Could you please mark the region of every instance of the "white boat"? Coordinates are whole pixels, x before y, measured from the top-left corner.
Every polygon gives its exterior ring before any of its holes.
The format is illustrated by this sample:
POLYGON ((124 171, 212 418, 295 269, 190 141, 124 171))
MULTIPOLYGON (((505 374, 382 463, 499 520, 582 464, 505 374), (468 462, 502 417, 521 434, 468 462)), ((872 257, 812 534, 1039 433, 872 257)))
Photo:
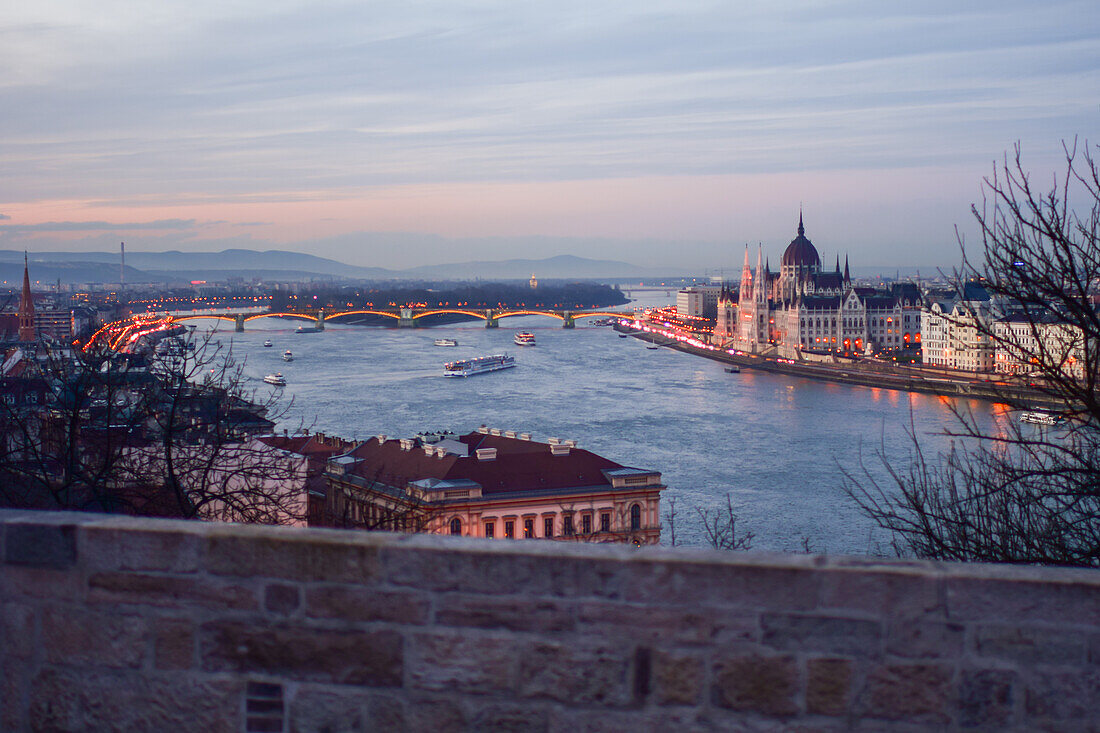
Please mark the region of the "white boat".
POLYGON ((458 342, 456 339, 448 338, 439 338, 434 340, 434 345, 441 347, 454 347, 458 346, 458 342))
POLYGON ((730 365, 725 367, 725 372, 728 373, 734 373, 732 374, 740 373, 740 367, 737 365, 730 365))
POLYGON ((268 384, 281 387, 287 384, 284 376, 280 373, 268 374, 263 379, 263 381, 268 384))
POLYGON ((660 348, 661 347, 657 344, 655 343, 651 343, 646 346, 647 349, 652 350, 656 350, 660 348))
POLYGON ((273 344, 271 340, 265 340, 263 344, 264 347, 271 347, 274 345, 273 344))
POLYGON ((514 334, 514 344, 521 346, 532 346, 536 345, 535 335, 526 331, 519 331, 514 334))
POLYGON ((290 362, 294 360, 293 354, 290 350, 286 350, 283 354, 283 361, 290 362))
POLYGON ((444 364, 444 377, 465 377, 482 373, 510 368, 515 366, 515 358, 507 354, 499 354, 452 362, 444 364))
POLYGON ((1023 412, 1020 416, 1020 421, 1028 423, 1046 425, 1055 425, 1061 423, 1063 418, 1049 413, 1036 411, 1023 412))

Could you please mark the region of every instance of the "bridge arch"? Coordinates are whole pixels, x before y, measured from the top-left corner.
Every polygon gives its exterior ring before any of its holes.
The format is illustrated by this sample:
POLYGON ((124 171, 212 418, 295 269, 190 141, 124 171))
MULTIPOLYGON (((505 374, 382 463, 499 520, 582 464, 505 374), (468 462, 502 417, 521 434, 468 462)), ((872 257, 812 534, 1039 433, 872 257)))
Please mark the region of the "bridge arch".
POLYGON ((501 318, 530 315, 545 316, 555 318, 564 321, 567 317, 559 312, 550 311, 528 310, 522 310, 504 311, 494 314, 494 318, 501 318))
POLYGON ((338 317, 354 315, 376 315, 396 319, 401 318, 398 314, 390 312, 377 310, 353 310, 331 313, 326 313, 325 320, 330 321, 338 317))
POLYGON ((219 315, 209 314, 207 315, 174 316, 170 318, 175 322, 180 322, 190 320, 211 319, 235 322, 236 317, 232 315, 219 315))
POLYGON ((481 311, 462 309, 441 308, 437 309, 427 310, 423 312, 417 313, 412 316, 414 320, 426 316, 444 314, 459 314, 479 318, 483 320, 487 320, 487 316, 485 312, 481 311))
POLYGON ((278 312, 276 313, 261 313, 245 316, 244 321, 246 322, 263 318, 279 317, 284 318, 292 318, 309 321, 313 321, 317 320, 316 316, 301 313, 285 312, 278 312))

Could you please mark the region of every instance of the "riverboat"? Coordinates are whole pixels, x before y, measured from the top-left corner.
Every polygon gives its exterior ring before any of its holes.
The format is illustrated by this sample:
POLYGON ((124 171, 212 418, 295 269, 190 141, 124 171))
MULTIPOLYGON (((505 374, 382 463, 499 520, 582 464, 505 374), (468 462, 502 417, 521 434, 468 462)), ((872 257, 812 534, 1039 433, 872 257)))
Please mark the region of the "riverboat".
POLYGON ((294 360, 293 354, 291 350, 286 350, 283 354, 283 361, 290 362, 294 360))
POLYGON ((519 331, 514 334, 514 344, 521 346, 532 346, 536 345, 535 334, 525 331, 519 331))
POLYGON ((651 343, 646 346, 647 349, 652 350, 656 350, 661 349, 659 345, 655 343, 651 343))
POLYGON ((271 340, 265 340, 263 344, 263 347, 265 347, 269 348, 273 346, 273 344, 271 340))
POLYGON ((267 384, 280 387, 286 386, 286 381, 284 377, 281 373, 275 373, 264 376, 263 381, 267 384))
POLYGON ((741 372, 740 367, 736 365, 725 366, 725 372, 727 373, 736 374, 741 372))
POLYGON ((1036 411, 1028 411, 1021 414, 1019 418, 1021 422, 1044 425, 1056 425, 1062 422, 1062 418, 1058 416, 1049 413, 1036 411))
POLYGON ((465 377, 477 374, 510 368, 515 366, 515 358, 507 354, 499 354, 452 362, 444 364, 444 377, 465 377))
POLYGON ((456 339, 448 338, 439 338, 434 340, 434 345, 438 347, 458 347, 458 342, 456 339))
POLYGON ((299 334, 318 333, 322 332, 322 329, 315 327, 299 326, 293 333, 299 334))

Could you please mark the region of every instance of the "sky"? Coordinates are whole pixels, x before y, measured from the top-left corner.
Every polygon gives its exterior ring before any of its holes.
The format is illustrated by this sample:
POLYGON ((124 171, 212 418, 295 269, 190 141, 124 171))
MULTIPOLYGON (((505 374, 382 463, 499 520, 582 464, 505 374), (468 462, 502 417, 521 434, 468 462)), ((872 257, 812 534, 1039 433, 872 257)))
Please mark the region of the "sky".
POLYGON ((958 260, 957 228, 972 242, 971 204, 982 202, 982 179, 1019 142, 1026 166, 1040 180, 1049 180, 1060 164, 1063 140, 1100 140, 1100 2, 1087 1, 761 2, 527 0, 523 2, 222 0, 140 2, 44 0, 0 5, 0 249, 43 251, 163 250, 212 251, 233 247, 302 251, 358 265, 397 268, 447 262, 577 255, 650 267, 738 272, 747 242, 778 259, 804 211, 806 230, 826 261, 848 254, 854 267, 947 267, 958 260))

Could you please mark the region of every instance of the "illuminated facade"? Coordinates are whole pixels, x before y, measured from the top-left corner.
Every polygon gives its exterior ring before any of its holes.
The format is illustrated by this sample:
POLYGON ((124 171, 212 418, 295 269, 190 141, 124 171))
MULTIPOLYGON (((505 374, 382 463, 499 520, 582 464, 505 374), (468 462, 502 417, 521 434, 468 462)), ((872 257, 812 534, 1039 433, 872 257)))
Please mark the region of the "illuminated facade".
POLYGON ((813 352, 830 353, 874 353, 881 350, 899 348, 920 342, 921 294, 913 283, 898 284, 886 291, 854 286, 851 281, 847 259, 842 272, 838 256, 834 271, 823 271, 817 250, 806 236, 801 213, 797 233, 784 252, 778 273, 772 273, 759 248, 755 270, 751 267, 747 245, 740 284, 736 294, 727 288, 719 298, 714 341, 723 345, 757 353, 772 352, 792 356, 813 352))

